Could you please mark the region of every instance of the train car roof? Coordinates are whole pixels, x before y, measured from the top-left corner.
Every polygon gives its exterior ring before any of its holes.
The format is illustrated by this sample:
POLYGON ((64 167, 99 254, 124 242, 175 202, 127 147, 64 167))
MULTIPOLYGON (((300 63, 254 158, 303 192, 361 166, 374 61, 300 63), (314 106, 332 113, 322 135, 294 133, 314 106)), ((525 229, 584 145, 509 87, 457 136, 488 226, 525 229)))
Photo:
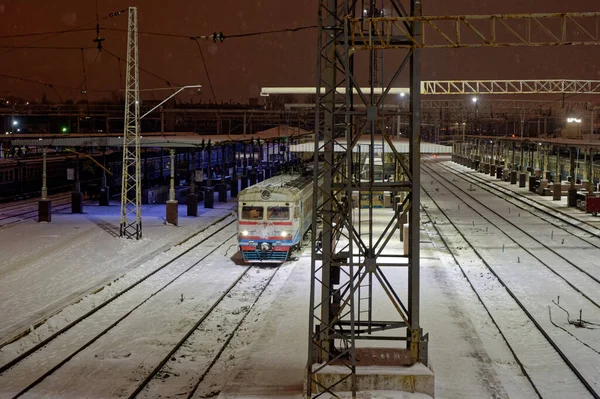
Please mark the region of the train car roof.
POLYGON ((249 195, 262 192, 262 191, 267 190, 274 192, 288 191, 294 193, 300 192, 301 191, 313 182, 313 176, 311 175, 306 176, 299 173, 295 173, 293 174, 283 174, 272 177, 245 189, 240 193, 240 197, 245 194, 249 195))

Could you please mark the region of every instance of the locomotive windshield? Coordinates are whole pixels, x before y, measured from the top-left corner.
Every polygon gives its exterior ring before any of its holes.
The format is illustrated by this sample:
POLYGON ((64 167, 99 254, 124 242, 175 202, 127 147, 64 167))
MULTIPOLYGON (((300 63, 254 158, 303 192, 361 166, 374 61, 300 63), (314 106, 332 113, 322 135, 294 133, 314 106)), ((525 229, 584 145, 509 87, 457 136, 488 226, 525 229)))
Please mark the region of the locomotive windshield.
POLYGON ((267 210, 267 219, 270 220, 289 220, 290 216, 290 211, 289 207, 268 207, 267 210))
POLYGON ((242 211, 242 219, 251 220, 262 220, 263 216, 264 208, 260 206, 243 206, 242 211))

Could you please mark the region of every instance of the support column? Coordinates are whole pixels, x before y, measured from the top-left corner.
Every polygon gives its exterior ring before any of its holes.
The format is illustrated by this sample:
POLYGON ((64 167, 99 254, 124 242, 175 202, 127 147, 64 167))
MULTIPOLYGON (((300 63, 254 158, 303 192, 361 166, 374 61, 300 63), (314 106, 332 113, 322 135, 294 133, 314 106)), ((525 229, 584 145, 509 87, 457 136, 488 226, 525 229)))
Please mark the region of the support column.
POLYGON ((71 196, 71 213, 83 213, 83 198, 82 194, 80 190, 79 169, 79 155, 76 156, 75 171, 75 186, 71 196))
POLYGON ((45 147, 43 150, 43 162, 42 179, 42 183, 41 198, 38 203, 38 222, 51 222, 51 201, 47 197, 47 155, 45 147))
POLYGON ((556 166, 555 164, 556 169, 556 173, 554 181, 553 190, 553 200, 561 200, 562 191, 561 193, 562 177, 560 171, 560 147, 557 147, 556 152, 556 166))
POLYGON ((190 190, 186 200, 187 210, 187 216, 197 216, 198 212, 198 196, 196 193, 196 157, 195 150, 192 150, 191 156, 190 167, 189 176, 190 174, 190 190))
POLYGON ((219 202, 227 202, 227 186, 225 180, 226 165, 225 156, 225 147, 223 144, 220 149, 221 151, 221 179, 220 183, 217 187, 218 193, 218 198, 219 202))
POLYGON ((211 176, 212 178, 211 163, 211 158, 212 146, 210 140, 207 147, 208 161, 208 167, 207 169, 208 173, 208 177, 205 189, 204 202, 204 209, 212 209, 214 206, 214 188, 212 184, 211 176))
POLYGON ((107 184, 106 169, 106 148, 104 148, 103 153, 103 159, 102 180, 102 184, 100 188, 99 195, 99 206, 109 206, 110 195, 109 188, 107 184))
POLYGON ((495 143, 493 141, 491 145, 491 150, 490 167, 490 176, 494 177, 495 175, 496 177, 496 172, 497 170, 494 161, 494 147, 495 143))
POLYGON ((576 207, 577 195, 577 190, 575 186, 576 179, 575 166, 575 157, 574 152, 575 154, 574 148, 570 148, 570 187, 568 191, 568 207, 576 207))
POLYGON ((238 194, 239 190, 239 182, 237 172, 237 157, 236 159, 237 151, 235 144, 234 146, 234 165, 232 173, 231 181, 230 186, 230 194, 232 198, 236 198, 238 194))
POLYGON ((241 179, 241 190, 243 190, 248 187, 247 165, 247 159, 246 144, 244 141, 243 146, 243 169, 241 179))
POLYGON ((177 226, 178 224, 178 202, 175 198, 175 149, 170 149, 170 182, 169 199, 166 204, 166 224, 177 226))

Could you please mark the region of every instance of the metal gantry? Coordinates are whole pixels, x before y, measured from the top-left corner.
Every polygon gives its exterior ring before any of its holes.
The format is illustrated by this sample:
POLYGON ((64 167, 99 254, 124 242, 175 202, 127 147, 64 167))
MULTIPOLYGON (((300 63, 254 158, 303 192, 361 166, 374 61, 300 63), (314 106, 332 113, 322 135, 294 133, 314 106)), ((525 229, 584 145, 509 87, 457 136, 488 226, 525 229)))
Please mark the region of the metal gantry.
POLYGON ((466 48, 491 47, 523 47, 557 45, 594 45, 600 42, 600 12, 586 12, 584 13, 544 13, 437 16, 375 17, 354 16, 349 18, 351 28, 352 44, 357 48, 466 48), (412 29, 412 22, 418 22, 420 26, 418 33, 412 29))
MULTIPOLYGON (((389 351, 401 350, 407 365, 419 362, 427 363, 426 337, 422 334, 419 317, 419 231, 420 61, 418 49, 403 50, 389 76, 384 76, 377 59, 382 57, 370 46, 356 42, 350 21, 363 18, 367 9, 370 16, 384 10, 399 17, 421 16, 421 1, 411 0, 408 12, 398 0, 366 0, 362 3, 350 0, 320 0, 319 11, 317 107, 316 113, 314 168, 319 170, 314 179, 313 247, 311 261, 311 285, 307 385, 306 397, 317 397, 326 392, 338 398, 335 391, 348 390, 355 396, 357 391, 357 362, 365 360, 366 347, 384 347, 389 351), (396 152, 384 122, 385 118, 400 116, 409 117, 409 153, 406 157, 396 152), (408 72, 411 92, 408 111, 384 107, 386 98, 399 77, 408 72), (380 232, 376 231, 373 198, 385 192, 400 194, 404 198, 384 220, 380 232), (400 220, 409 216, 408 253, 389 243, 397 239, 400 220), (394 165, 394 179, 378 178, 375 174, 376 158, 394 165), (400 268, 406 272, 406 288, 401 293, 386 275, 400 268), (332 365, 341 366, 344 371, 336 381, 320 379, 319 375, 332 365), (385 315, 383 321, 380 310, 389 306, 396 316, 385 315), (371 205, 364 209, 358 204, 364 198, 371 205), (371 85, 365 90, 357 84, 367 80, 371 85), (365 148, 358 144, 360 138, 370 141, 365 148), (384 154, 385 143, 391 148, 391 154, 384 154), (385 293, 383 298, 373 298, 376 292, 385 293), (370 51, 357 53, 362 47, 370 51), (376 83, 384 86, 377 91, 376 83), (321 223, 322 233, 316 234, 321 223), (345 152, 334 152, 341 147, 345 152), (359 97, 355 103, 354 91, 359 97)), ((408 23, 408 29, 417 38, 420 34, 420 22, 415 20, 408 23)), ((372 28, 363 25, 364 34, 368 35, 372 28)))
POLYGON ((121 202, 120 233, 121 237, 140 239, 142 235, 141 192, 140 153, 139 118, 140 111, 139 102, 138 42, 137 26, 138 22, 136 7, 129 7, 125 93, 125 114, 123 140, 123 161, 121 202))
POLYGON ((423 81, 421 84, 421 94, 467 95, 470 94, 600 94, 600 80, 565 80, 561 79, 547 80, 531 79, 533 80, 458 80, 436 81, 423 81))

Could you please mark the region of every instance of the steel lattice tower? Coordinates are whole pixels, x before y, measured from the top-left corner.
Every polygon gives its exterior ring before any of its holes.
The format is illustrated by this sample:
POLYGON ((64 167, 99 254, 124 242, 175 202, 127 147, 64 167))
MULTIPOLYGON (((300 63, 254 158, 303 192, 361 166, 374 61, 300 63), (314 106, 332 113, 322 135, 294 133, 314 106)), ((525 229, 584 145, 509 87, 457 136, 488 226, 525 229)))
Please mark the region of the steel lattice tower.
MULTIPOLYGON (((372 10, 378 7, 388 16, 409 17, 421 15, 421 1, 410 0, 410 11, 406 11, 400 0, 369 0, 362 3, 351 0, 319 0, 318 71, 314 167, 323 170, 322 178, 315 173, 313 207, 313 232, 322 223, 322 239, 314 233, 311 266, 312 280, 311 284, 308 361, 306 392, 308 399, 327 392, 335 396, 334 390, 350 390, 357 395, 356 366, 361 359, 362 340, 394 346, 405 351, 410 365, 419 362, 427 363, 427 337, 423 337, 419 319, 419 216, 420 94, 420 52, 405 35, 392 31, 382 32, 390 36, 392 44, 405 43, 409 49, 398 50, 385 59, 399 59, 390 77, 383 76, 382 55, 376 51, 388 51, 384 46, 372 47, 371 38, 382 33, 370 31, 369 24, 360 23, 374 17, 372 10), (382 192, 391 192, 405 195, 403 202, 397 207, 382 232, 374 232, 373 197, 382 192), (409 155, 396 153, 391 140, 393 132, 388 132, 384 121, 400 116, 409 119, 409 155), (384 102, 392 86, 401 84, 398 78, 403 75, 410 82, 409 112, 383 107, 384 102), (377 179, 374 173, 376 148, 395 163, 395 180, 377 179), (388 245, 398 232, 400 218, 409 217, 409 249, 407 254, 388 245), (347 373, 334 383, 325 383, 318 379, 318 372, 330 365, 343 366, 347 373), (404 268, 407 280, 402 293, 386 278, 386 270, 404 268), (393 319, 375 320, 390 303, 398 316, 393 319), (367 198, 370 206, 364 209, 352 207, 352 197, 367 198), (384 293, 388 303, 373 301, 374 292, 384 293), (383 85, 383 95, 375 95, 375 84, 383 85), (371 85, 366 92, 359 89, 364 81, 371 85), (363 153, 359 139, 369 141, 363 153), (363 169, 369 171, 364 179, 359 178, 363 169)), ((404 24, 416 38, 420 37, 420 22, 412 21, 404 24)))
POLYGON ((120 236, 122 237, 138 239, 142 237, 141 201, 140 145, 139 130, 139 84, 138 61, 138 29, 137 7, 129 7, 128 24, 127 54, 125 92, 125 109, 123 143, 123 159, 121 205, 120 236))

